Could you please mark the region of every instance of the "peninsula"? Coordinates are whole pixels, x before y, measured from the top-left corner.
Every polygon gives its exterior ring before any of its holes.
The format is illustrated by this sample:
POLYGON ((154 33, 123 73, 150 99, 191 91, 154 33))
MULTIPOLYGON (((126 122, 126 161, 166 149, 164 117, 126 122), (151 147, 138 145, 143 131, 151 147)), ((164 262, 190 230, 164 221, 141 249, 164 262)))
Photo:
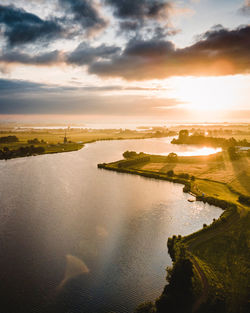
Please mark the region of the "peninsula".
POLYGON ((120 172, 139 175, 150 178, 164 180, 185 185, 182 191, 191 193, 191 198, 221 207, 224 210, 219 219, 214 219, 211 225, 204 224, 202 230, 184 237, 177 234, 168 239, 168 249, 173 262, 173 267, 167 270, 167 284, 163 292, 155 302, 148 302, 138 307, 136 313, 144 313, 183 312, 202 312, 239 313, 248 312, 249 306, 249 289, 250 273, 249 269, 250 215, 250 159, 248 151, 237 151, 237 157, 230 155, 230 151, 224 150, 216 154, 207 156, 181 157, 172 152, 167 156, 150 155, 127 150, 123 155, 125 160, 104 164, 98 164, 98 168, 120 172))

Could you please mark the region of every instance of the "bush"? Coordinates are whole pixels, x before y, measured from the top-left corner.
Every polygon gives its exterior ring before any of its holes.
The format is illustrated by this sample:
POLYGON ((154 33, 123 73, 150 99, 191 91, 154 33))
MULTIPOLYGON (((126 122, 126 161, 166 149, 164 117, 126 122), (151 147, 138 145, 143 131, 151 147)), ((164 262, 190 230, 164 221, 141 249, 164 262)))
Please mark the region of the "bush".
POLYGON ((15 136, 6 136, 4 137, 0 137, 0 143, 12 143, 17 142, 20 140, 15 136))
POLYGON ((151 302, 146 302, 142 304, 137 307, 134 313, 154 313, 156 312, 154 304, 151 302))
POLYGON ((178 177, 186 179, 190 179, 188 178, 190 177, 188 173, 180 173, 178 176, 178 177))
POLYGON ((172 152, 168 154, 167 159, 168 162, 177 162, 178 160, 178 155, 175 153, 172 152))
POLYGON ((169 170, 166 174, 168 175, 166 176, 173 177, 174 175, 174 171, 173 170, 169 170))
POLYGON ((135 158, 137 155, 138 154, 134 151, 126 151, 123 153, 123 157, 127 159, 130 158, 135 158))
POLYGON ((239 202, 248 206, 250 206, 250 197, 248 196, 240 195, 238 199, 239 202))
POLYGON ((40 143, 38 139, 36 138, 34 139, 28 140, 27 143, 30 144, 39 144, 40 143))
POLYGON ((34 147, 32 144, 31 146, 21 147, 15 150, 10 150, 6 147, 5 146, 3 150, 0 150, 0 159, 9 159, 13 158, 20 157, 28 156, 38 154, 43 154, 45 151, 44 147, 34 147))
POLYGON ((237 152, 236 153, 236 149, 235 146, 230 146, 227 151, 228 151, 229 156, 231 160, 235 160, 239 159, 239 156, 237 152))

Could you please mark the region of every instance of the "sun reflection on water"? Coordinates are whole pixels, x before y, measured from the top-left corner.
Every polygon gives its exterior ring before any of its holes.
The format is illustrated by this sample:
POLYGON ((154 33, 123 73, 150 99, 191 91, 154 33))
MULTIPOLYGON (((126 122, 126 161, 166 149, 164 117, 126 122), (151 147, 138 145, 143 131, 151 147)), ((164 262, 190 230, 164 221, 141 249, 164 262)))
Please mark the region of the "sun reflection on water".
POLYGON ((192 151, 178 152, 177 154, 181 156, 204 156, 214 154, 222 151, 222 149, 220 148, 204 147, 200 147, 202 148, 197 148, 192 151))

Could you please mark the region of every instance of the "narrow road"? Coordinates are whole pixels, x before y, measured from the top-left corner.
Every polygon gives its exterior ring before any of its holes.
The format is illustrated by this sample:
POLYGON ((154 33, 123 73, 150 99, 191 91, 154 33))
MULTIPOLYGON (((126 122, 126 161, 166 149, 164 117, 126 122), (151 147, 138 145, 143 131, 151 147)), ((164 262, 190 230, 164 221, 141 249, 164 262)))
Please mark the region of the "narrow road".
MULTIPOLYGON (((216 229, 210 229, 212 230, 208 233, 201 234, 190 242, 187 241, 188 249, 192 250, 193 249, 198 245, 214 237, 223 232, 227 229, 229 229, 231 225, 235 223, 239 217, 240 217, 238 212, 236 210, 230 217, 226 222, 216 229)), ((207 278, 203 270, 195 258, 192 254, 191 251, 188 251, 188 256, 193 265, 196 272, 200 279, 203 289, 202 287, 202 292, 200 296, 193 305, 192 312, 196 312, 199 308, 201 304, 206 302, 208 298, 209 288, 209 283, 207 278)))
POLYGON ((199 308, 201 305, 201 304, 206 302, 208 298, 209 286, 208 280, 205 274, 200 266, 196 260, 190 252, 188 252, 188 256, 193 265, 194 268, 199 277, 202 284, 202 292, 200 296, 195 302, 193 305, 192 310, 192 312, 196 312, 199 308))

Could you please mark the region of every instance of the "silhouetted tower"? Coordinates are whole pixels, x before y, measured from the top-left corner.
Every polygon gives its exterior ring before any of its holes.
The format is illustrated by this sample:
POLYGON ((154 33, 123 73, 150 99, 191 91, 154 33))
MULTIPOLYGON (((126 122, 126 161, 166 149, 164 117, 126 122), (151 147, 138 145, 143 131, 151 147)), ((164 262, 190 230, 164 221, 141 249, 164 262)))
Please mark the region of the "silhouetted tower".
POLYGON ((67 139, 66 132, 66 128, 65 130, 64 143, 65 144, 66 144, 68 140, 67 139))

